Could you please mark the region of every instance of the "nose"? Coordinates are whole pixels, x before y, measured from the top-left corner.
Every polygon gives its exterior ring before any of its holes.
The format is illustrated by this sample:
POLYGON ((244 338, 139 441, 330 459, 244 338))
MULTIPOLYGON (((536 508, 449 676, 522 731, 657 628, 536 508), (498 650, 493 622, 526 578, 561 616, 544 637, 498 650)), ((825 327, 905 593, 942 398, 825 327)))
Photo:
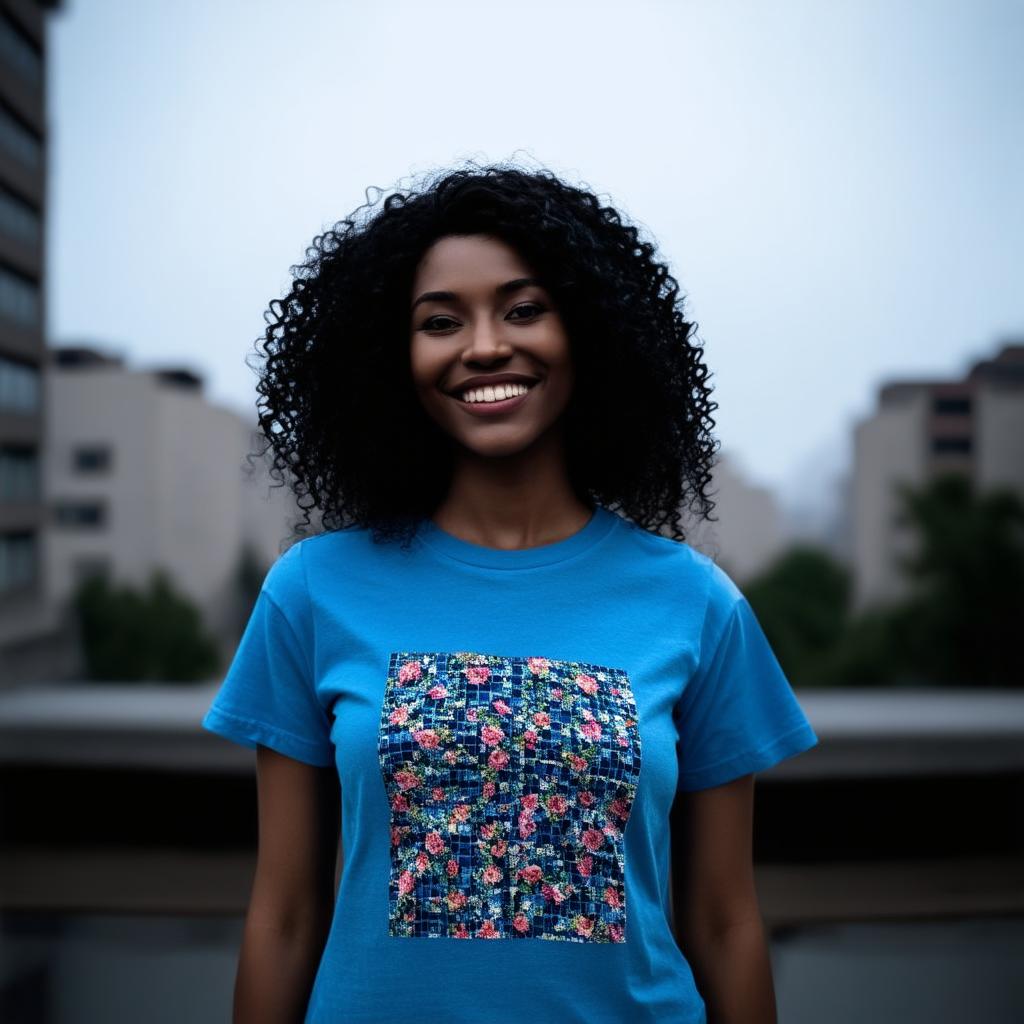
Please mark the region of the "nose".
POLYGON ((466 334, 469 343, 463 353, 463 361, 486 362, 500 358, 504 358, 511 354, 512 347, 503 337, 502 331, 486 317, 477 322, 466 334))

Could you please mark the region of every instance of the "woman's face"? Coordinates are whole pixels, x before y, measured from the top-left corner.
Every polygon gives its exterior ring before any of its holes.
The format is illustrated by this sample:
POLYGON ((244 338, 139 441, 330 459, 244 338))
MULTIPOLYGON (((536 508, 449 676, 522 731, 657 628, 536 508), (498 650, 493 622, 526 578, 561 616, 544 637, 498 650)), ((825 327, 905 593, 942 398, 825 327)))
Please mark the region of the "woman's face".
POLYGON ((481 235, 443 236, 427 250, 416 271, 411 298, 411 369, 414 386, 428 414, 463 447, 482 456, 506 456, 523 450, 543 435, 558 421, 570 398, 574 378, 568 335, 547 291, 533 280, 533 273, 513 248, 498 239, 481 235))

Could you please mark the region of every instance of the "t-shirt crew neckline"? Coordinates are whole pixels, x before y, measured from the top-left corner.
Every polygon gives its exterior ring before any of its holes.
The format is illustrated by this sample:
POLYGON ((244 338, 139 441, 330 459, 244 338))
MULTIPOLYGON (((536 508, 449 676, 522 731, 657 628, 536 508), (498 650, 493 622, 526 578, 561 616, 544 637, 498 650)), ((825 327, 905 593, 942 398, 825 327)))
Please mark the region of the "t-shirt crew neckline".
POLYGON ((557 563, 581 554, 607 536, 620 521, 621 517, 597 503, 587 524, 570 536, 551 543, 520 549, 500 549, 469 542, 446 531, 429 518, 422 519, 417 536, 431 549, 456 561, 491 569, 512 569, 533 568, 557 563))

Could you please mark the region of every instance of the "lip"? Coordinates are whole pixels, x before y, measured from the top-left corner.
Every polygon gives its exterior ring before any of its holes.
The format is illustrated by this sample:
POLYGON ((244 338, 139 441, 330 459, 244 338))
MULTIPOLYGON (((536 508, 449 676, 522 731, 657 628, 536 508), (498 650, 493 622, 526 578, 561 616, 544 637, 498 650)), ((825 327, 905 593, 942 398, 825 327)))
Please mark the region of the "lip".
POLYGON ((535 382, 527 391, 517 396, 499 401, 489 402, 477 402, 473 403, 464 401, 455 393, 449 396, 461 408, 471 415, 482 417, 498 415, 515 410, 526 401, 539 382, 535 382))
POLYGON ((468 388, 492 386, 503 383, 519 383, 531 386, 538 382, 538 378, 523 374, 511 372, 504 372, 499 374, 473 376, 462 381, 447 391, 449 394, 457 397, 468 388))

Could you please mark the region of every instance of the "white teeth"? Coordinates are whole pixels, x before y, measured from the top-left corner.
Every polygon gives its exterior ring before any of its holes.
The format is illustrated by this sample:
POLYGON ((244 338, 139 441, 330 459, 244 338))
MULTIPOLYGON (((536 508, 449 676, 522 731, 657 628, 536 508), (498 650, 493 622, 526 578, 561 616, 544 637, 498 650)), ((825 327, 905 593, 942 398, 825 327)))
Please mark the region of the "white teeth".
POLYGON ((525 385, 517 383, 504 383, 498 385, 473 388, 463 392, 460 398, 464 401, 473 403, 478 402, 491 402, 504 400, 525 393, 529 388, 525 385))

